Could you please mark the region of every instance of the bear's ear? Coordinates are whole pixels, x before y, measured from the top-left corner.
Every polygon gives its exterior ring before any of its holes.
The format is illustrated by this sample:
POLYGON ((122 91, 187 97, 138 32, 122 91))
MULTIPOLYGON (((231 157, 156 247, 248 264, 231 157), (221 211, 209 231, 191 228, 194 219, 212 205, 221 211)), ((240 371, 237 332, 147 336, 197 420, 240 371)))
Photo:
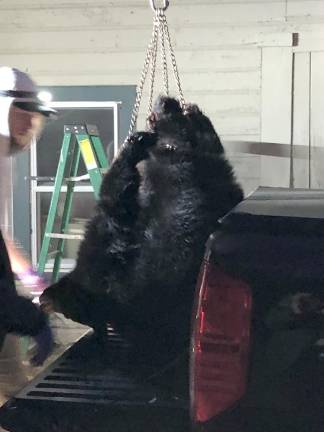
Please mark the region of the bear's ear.
POLYGON ((181 114, 182 110, 179 102, 177 99, 165 96, 159 96, 156 101, 154 107, 153 111, 156 116, 157 120, 162 116, 164 115, 181 114))
POLYGON ((202 111, 199 108, 196 104, 186 104, 183 111, 184 113, 184 115, 203 115, 202 111))
POLYGON ((219 137, 212 123, 208 117, 201 111, 197 105, 187 105, 184 112, 184 116, 188 121, 188 126, 190 129, 196 143, 195 147, 199 152, 214 153, 221 154, 225 152, 219 137))

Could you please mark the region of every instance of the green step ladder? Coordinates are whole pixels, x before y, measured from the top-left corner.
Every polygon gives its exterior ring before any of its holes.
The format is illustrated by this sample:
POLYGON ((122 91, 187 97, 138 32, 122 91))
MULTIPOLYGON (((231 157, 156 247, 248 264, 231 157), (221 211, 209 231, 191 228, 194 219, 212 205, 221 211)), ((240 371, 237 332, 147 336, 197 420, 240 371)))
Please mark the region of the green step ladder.
POLYGON ((60 157, 54 184, 54 189, 51 200, 44 234, 39 258, 38 269, 38 273, 44 273, 46 263, 48 259, 49 255, 55 254, 52 278, 52 282, 56 282, 58 278, 66 239, 74 240, 83 238, 83 235, 73 234, 67 234, 67 230, 70 219, 74 188, 75 183, 89 178, 94 192, 95 198, 98 199, 103 175, 108 168, 108 161, 96 126, 85 124, 83 125, 64 125, 64 134, 60 157), (67 187, 59 233, 53 232, 59 202, 61 194, 62 186, 66 181, 67 187), (80 159, 81 154, 88 174, 77 177, 80 159), (57 251, 49 253, 51 239, 58 239, 57 251))

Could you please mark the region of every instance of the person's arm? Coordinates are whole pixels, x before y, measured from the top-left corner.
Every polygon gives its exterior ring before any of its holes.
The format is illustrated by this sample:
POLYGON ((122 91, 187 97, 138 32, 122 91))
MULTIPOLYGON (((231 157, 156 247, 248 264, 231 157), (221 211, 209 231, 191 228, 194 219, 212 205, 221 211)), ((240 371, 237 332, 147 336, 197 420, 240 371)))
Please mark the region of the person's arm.
MULTIPOLYGON (((28 299, 17 295, 12 294, 7 296, 0 303, 0 328, 4 330, 7 333, 32 336, 36 343, 36 353, 30 360, 32 365, 36 366, 40 366, 52 352, 54 343, 53 335, 45 314, 28 299)), ((0 278, 0 294, 2 291, 3 285, 3 280, 0 278)))
POLYGON ((32 265, 25 253, 23 249, 18 247, 14 241, 7 237, 6 236, 5 242, 11 265, 12 270, 17 276, 20 280, 23 285, 29 288, 31 294, 38 297, 44 290, 48 285, 45 279, 33 269, 32 265))
POLYGON ((4 238, 11 265, 12 271, 18 275, 26 272, 30 269, 31 265, 30 261, 29 260, 24 254, 23 250, 17 247, 13 240, 9 239, 6 235, 4 238))
MULTIPOLYGON (((34 336, 38 334, 43 327, 48 323, 45 315, 37 306, 32 303, 32 301, 16 294, 7 294, 6 296, 2 296, 0 303, 0 327, 8 333, 15 333, 21 335, 27 335, 34 336)), ((4 281, 1 277, 0 282, 0 291, 1 295, 6 288, 7 281, 4 281)))
POLYGON ((42 311, 29 300, 23 297, 18 296, 16 290, 10 263, 4 240, 0 236, 0 327, 7 332, 35 336, 46 322, 46 318, 42 311))
POLYGON ((53 343, 53 337, 47 322, 47 317, 41 310, 28 299, 17 295, 9 259, 4 241, 0 233, 0 329, 8 333, 15 333, 21 335, 28 335, 33 336, 37 344, 37 352, 32 361, 35 365, 41 364, 52 351, 53 343))

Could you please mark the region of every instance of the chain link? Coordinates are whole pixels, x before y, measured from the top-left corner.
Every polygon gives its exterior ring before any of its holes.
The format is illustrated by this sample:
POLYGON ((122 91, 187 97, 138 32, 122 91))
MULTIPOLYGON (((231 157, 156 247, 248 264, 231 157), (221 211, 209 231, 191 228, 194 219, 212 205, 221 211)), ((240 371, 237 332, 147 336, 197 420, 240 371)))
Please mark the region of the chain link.
POLYGON ((153 10, 154 11, 158 11, 156 10, 161 9, 164 13, 169 6, 169 0, 164 0, 163 2, 163 6, 159 8, 155 5, 155 0, 150 0, 151 7, 153 10))
POLYGON ((154 85, 156 73, 156 69, 157 53, 158 49, 159 27, 159 22, 158 13, 157 11, 154 21, 154 42, 152 47, 151 58, 151 64, 150 85, 150 90, 149 95, 148 108, 147 117, 151 114, 153 105, 154 85))
POLYGON ((136 89, 136 96, 134 105, 131 117, 130 125, 128 133, 124 143, 127 141, 134 131, 135 127, 136 129, 138 115, 144 87, 145 82, 149 68, 153 49, 155 42, 155 26, 153 26, 152 36, 147 50, 143 68, 142 71, 140 81, 136 89))
POLYGON ((163 72, 163 80, 165 93, 168 97, 169 95, 169 88, 168 71, 168 67, 166 54, 165 41, 165 27, 163 18, 164 14, 160 12, 159 17, 159 26, 160 36, 161 52, 163 72))
POLYGON ((165 14, 163 14, 162 18, 165 32, 169 48, 174 75, 179 94, 179 98, 181 107, 184 108, 185 106, 185 101, 180 81, 180 79, 177 66, 176 59, 172 45, 168 26, 167 21, 165 14))

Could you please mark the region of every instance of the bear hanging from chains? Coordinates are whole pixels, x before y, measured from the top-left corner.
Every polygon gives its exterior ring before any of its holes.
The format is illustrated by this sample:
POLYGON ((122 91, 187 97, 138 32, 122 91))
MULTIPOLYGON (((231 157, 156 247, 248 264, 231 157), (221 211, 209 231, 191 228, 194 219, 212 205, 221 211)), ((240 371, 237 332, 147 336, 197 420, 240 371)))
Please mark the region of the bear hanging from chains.
POLYGON ((148 131, 136 133, 129 138, 103 179, 100 196, 95 215, 88 224, 84 239, 79 249, 76 267, 73 271, 45 290, 40 299, 41 303, 75 321, 85 324, 98 330, 108 322, 130 342, 136 341, 137 350, 144 351, 148 348, 152 360, 175 355, 189 345, 191 318, 196 282, 208 237, 217 229, 218 220, 243 199, 243 193, 235 179, 231 165, 225 158, 223 146, 209 119, 194 105, 188 105, 183 110, 176 99, 160 97, 149 120, 148 131))

